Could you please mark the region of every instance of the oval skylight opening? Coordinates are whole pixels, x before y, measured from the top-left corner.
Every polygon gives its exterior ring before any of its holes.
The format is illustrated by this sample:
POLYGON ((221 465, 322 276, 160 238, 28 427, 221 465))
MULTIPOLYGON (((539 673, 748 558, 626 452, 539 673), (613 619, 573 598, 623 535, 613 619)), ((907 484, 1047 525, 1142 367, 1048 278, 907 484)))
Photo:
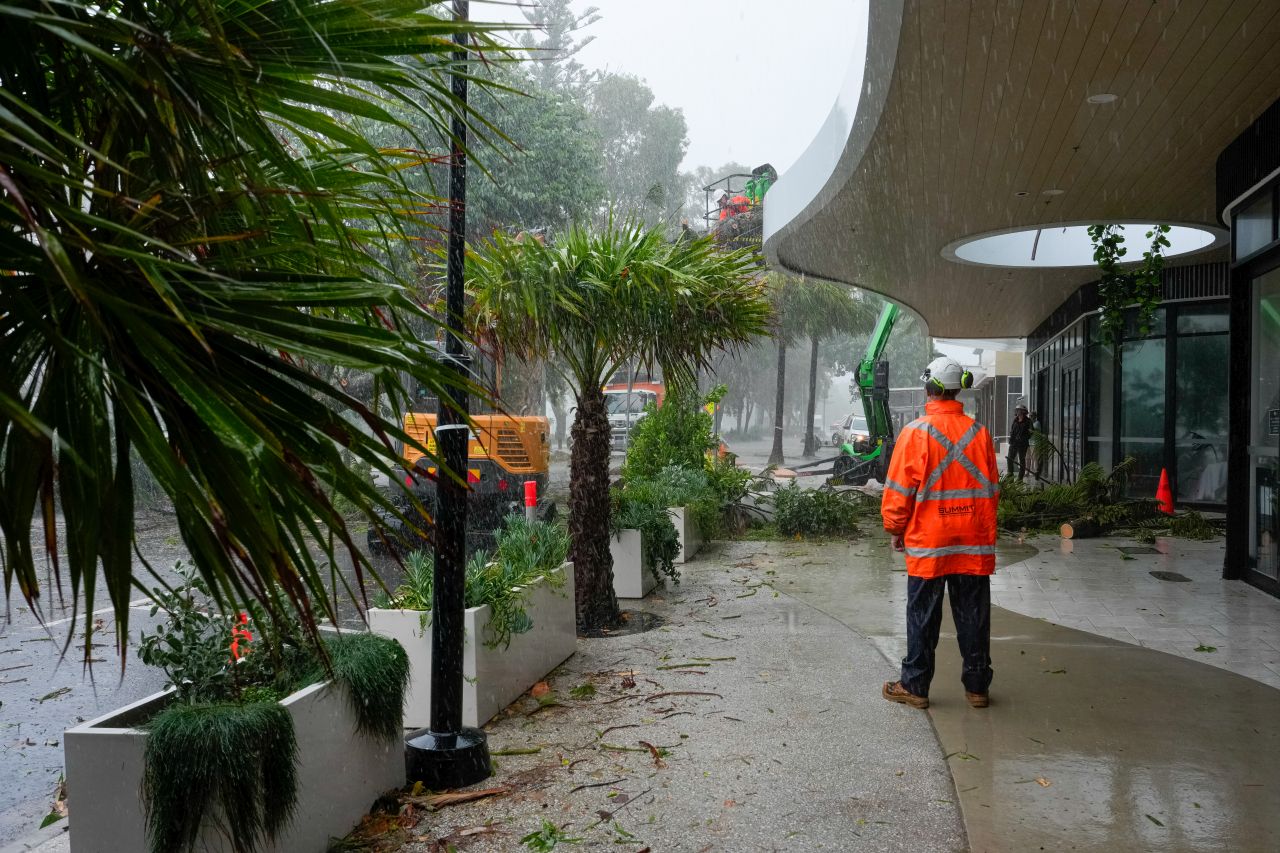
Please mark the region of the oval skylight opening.
MULTIPOLYGON (((1044 226, 983 234, 956 241, 943 249, 943 256, 952 261, 986 266, 1020 268, 1051 268, 1094 266, 1092 243, 1088 235, 1088 224, 1063 223, 1044 226)), ((1168 237, 1171 246, 1163 253, 1168 258, 1204 251, 1225 244, 1227 236, 1224 230, 1204 226, 1172 225, 1168 237)), ((1150 243, 1145 234, 1154 226, 1140 223, 1125 223, 1121 226, 1128 251, 1124 263, 1139 262, 1150 243)))

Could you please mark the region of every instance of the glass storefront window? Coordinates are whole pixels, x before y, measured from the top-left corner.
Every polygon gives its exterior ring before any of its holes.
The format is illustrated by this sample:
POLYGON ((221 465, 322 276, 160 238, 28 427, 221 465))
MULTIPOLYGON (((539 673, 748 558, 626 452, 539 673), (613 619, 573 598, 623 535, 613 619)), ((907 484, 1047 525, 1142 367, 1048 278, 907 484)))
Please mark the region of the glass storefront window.
POLYGON ((1248 206, 1241 209, 1236 215, 1234 224, 1235 254, 1237 259, 1246 257, 1270 243, 1274 239, 1273 228, 1273 207, 1272 192, 1266 192, 1248 206))
MULTIPOLYGON (((1176 391, 1175 434, 1177 501, 1225 503, 1227 483, 1228 398, 1225 391, 1228 381, 1229 341, 1227 333, 1179 336, 1176 347, 1175 384, 1176 391)), ((1184 320, 1196 320, 1188 326, 1195 326, 1205 319, 1192 315, 1180 315, 1178 326, 1183 329, 1184 320)))
POLYGON ((1124 343, 1121 356, 1121 426, 1120 459, 1133 456, 1137 464, 1129 480, 1130 496, 1154 496, 1164 461, 1164 436, 1166 345, 1162 337, 1124 343))
POLYGON ((1115 404, 1114 383, 1114 353, 1111 346, 1096 343, 1090 346, 1088 357, 1088 378, 1086 384, 1086 439, 1085 458, 1087 462, 1096 462, 1109 471, 1114 466, 1113 449, 1115 404))
POLYGON ((1253 377, 1255 383, 1252 404, 1252 435, 1249 449, 1251 476, 1251 553, 1256 559, 1257 571, 1274 579, 1280 579, 1280 451, 1280 268, 1254 279, 1253 377))
POLYGON ((1180 335, 1225 332, 1229 331, 1229 315, 1228 306, 1224 304, 1208 306, 1185 306, 1178 311, 1177 330, 1180 335))

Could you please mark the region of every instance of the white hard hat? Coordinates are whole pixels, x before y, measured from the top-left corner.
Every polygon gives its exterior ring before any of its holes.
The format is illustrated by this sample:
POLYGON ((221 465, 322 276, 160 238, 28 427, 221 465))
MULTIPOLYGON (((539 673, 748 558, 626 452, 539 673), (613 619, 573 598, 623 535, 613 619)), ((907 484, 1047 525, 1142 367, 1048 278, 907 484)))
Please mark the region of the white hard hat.
POLYGON ((973 375, 953 359, 943 356, 932 360, 921 375, 921 381, 944 390, 958 390, 973 387, 973 375))

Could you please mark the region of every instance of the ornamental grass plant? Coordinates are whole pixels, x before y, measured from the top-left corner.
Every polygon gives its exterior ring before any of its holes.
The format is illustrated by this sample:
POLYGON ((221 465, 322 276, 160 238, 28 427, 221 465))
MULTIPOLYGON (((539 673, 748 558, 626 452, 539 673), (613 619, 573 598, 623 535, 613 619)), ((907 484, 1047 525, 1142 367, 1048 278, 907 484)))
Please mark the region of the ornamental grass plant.
MULTIPOLYGON (((509 647, 513 635, 528 632, 534 625, 524 606, 528 587, 541 579, 555 588, 564 584, 564 577, 554 571, 566 561, 570 545, 567 531, 555 523, 543 521, 529 522, 519 516, 510 516, 497 534, 495 552, 480 551, 471 556, 465 570, 464 604, 467 609, 489 605, 491 613, 483 642, 490 648, 509 647)), ((405 561, 406 572, 404 581, 384 603, 391 608, 422 611, 424 625, 432 608, 434 585, 434 558, 430 553, 419 551, 408 555, 405 561)))

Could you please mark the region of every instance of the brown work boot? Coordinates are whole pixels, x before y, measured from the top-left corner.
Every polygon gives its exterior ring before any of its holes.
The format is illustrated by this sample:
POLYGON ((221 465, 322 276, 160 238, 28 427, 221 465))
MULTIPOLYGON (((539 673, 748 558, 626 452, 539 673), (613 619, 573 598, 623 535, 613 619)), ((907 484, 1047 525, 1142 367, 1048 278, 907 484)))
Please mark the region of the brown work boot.
POLYGON ((976 708, 986 708, 989 704, 989 693, 974 693, 966 691, 965 697, 971 707, 976 708))
POLYGON ((920 709, 928 709, 930 699, 910 693, 899 681, 885 683, 882 689, 882 696, 887 700, 920 709))

